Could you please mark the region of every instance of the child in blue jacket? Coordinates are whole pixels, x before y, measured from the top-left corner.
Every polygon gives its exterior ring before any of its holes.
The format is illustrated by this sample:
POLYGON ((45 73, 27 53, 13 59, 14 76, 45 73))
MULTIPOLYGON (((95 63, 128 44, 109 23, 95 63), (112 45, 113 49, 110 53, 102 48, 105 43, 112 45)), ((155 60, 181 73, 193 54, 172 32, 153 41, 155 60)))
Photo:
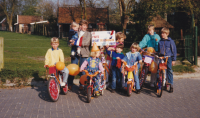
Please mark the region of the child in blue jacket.
POLYGON ((177 53, 175 42, 169 37, 168 36, 170 32, 168 28, 162 28, 161 31, 161 35, 162 39, 159 41, 158 46, 158 50, 159 56, 169 56, 171 57, 168 57, 167 66, 167 72, 166 72, 168 79, 168 83, 172 84, 171 85, 170 93, 171 92, 173 92, 173 75, 172 66, 175 65, 175 64, 177 53))
POLYGON ((122 44, 118 44, 116 47, 116 51, 109 51, 106 49, 107 54, 110 55, 111 59, 112 57, 111 67, 112 65, 112 77, 111 90, 112 88, 111 92, 114 93, 116 88, 121 89, 121 84, 122 86, 121 82, 122 78, 122 74, 120 70, 120 68, 116 67, 117 63, 117 59, 122 59, 124 58, 124 54, 122 53, 124 45, 122 44), (116 80, 117 82, 117 88, 116 85, 116 80))

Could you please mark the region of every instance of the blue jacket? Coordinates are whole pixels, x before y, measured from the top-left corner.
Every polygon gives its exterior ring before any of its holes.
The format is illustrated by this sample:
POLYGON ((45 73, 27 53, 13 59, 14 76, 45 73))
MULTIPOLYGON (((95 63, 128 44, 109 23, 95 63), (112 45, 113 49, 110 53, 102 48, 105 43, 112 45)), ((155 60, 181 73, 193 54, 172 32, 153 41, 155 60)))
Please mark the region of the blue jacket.
POLYGON ((177 51, 175 43, 169 36, 168 39, 161 39, 159 43, 158 44, 158 52, 160 56, 171 56, 172 57, 172 61, 176 61, 177 53, 177 51))
POLYGON ((112 59, 111 65, 114 66, 116 66, 117 62, 117 61, 116 57, 120 57, 118 58, 123 59, 124 58, 124 54, 122 53, 117 53, 114 51, 109 51, 106 49, 107 54, 110 55, 110 56, 112 59))
POLYGON ((159 42, 161 38, 160 37, 158 34, 154 33, 154 35, 147 34, 143 37, 142 42, 141 40, 139 44, 140 48, 143 48, 147 46, 148 47, 152 47, 156 50, 154 51, 158 51, 158 42, 159 42))
MULTIPOLYGON (((127 62, 128 66, 133 66, 135 62, 142 60, 141 54, 138 52, 134 53, 129 52, 125 54, 127 55, 122 59, 127 62)), ((138 63, 138 70, 140 67, 140 63, 138 63)))

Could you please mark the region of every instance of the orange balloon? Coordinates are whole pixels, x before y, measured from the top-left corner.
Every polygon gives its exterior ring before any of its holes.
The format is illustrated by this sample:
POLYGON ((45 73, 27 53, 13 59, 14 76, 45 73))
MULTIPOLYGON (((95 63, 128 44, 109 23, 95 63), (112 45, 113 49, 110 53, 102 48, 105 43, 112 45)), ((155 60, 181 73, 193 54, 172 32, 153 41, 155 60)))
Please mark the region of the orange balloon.
POLYGON ((64 69, 65 68, 65 64, 62 62, 57 62, 56 65, 56 69, 60 71, 64 69))
POLYGON ((75 75, 79 74, 80 70, 78 65, 76 64, 69 64, 67 67, 69 71, 69 75, 73 76, 77 76, 75 75))
POLYGON ((87 75, 82 75, 80 79, 80 83, 83 85, 87 85, 85 83, 86 80, 87 82, 87 75))

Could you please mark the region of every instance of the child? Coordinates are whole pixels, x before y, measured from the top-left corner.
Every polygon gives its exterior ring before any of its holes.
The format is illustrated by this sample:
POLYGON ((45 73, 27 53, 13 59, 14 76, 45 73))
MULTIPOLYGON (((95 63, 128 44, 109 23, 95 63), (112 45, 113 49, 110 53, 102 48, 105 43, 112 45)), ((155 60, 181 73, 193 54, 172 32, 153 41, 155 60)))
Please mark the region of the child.
MULTIPOLYGON (((123 45, 125 38, 126 40, 126 35, 125 34, 121 32, 117 32, 116 35, 116 45, 112 46, 108 47, 110 48, 106 47, 109 48, 107 50, 111 51, 115 51, 116 47, 118 44, 122 44, 124 47, 124 43, 123 45)), ((112 58, 110 56, 112 55, 107 55, 107 58, 106 58, 108 66, 109 66, 109 69, 111 69, 111 64, 112 58)))
POLYGON ((76 43, 78 39, 78 33, 77 33, 79 28, 79 24, 75 22, 72 22, 71 27, 70 25, 71 29, 69 32, 69 37, 71 44, 74 40, 74 45, 72 47, 71 52, 71 56, 74 60, 75 56, 75 52, 77 52, 77 55, 80 56, 80 47, 75 45, 77 44, 76 43))
POLYGON ((158 44, 158 50, 159 56, 169 56, 171 57, 168 57, 167 66, 167 72, 166 72, 168 79, 168 83, 172 84, 171 85, 170 93, 171 92, 173 92, 173 75, 172 66, 175 65, 176 58, 177 54, 176 46, 173 40, 169 37, 168 36, 170 32, 169 29, 164 27, 164 28, 161 29, 161 36, 162 38, 158 44))
POLYGON ((111 66, 112 64, 112 79, 111 90, 112 88, 111 92, 114 93, 116 88, 116 81, 118 82, 117 85, 118 89, 121 89, 121 85, 122 73, 120 72, 120 68, 118 68, 116 67, 117 63, 117 59, 122 59, 124 58, 124 54, 120 52, 124 51, 123 50, 123 46, 124 48, 123 44, 118 44, 116 47, 116 51, 112 51, 106 50, 108 55, 111 55, 112 61, 111 66))
POLYGON ((102 63, 106 63, 105 56, 105 51, 104 53, 105 48, 106 47, 102 46, 100 48, 100 59, 102 63))
MULTIPOLYGON (((142 63, 142 58, 139 52, 138 52, 140 49, 139 45, 137 43, 133 43, 130 48, 131 51, 125 54, 127 55, 123 58, 122 62, 124 61, 128 63, 126 64, 130 67, 134 65, 136 61, 137 62, 142 63)), ((140 87, 139 82, 138 71, 135 70, 133 71, 135 83, 136 84, 136 88, 138 95, 140 92, 140 87)))
MULTIPOLYGON (((89 73, 89 74, 93 74, 97 71, 101 70, 102 74, 104 71, 104 69, 101 62, 99 58, 96 58, 100 56, 100 51, 99 49, 96 45, 95 43, 91 51, 91 57, 87 58, 83 63, 80 68, 80 72, 81 72, 86 69, 89 73)), ((99 90, 98 92, 99 88, 99 83, 100 75, 98 74, 97 76, 93 78, 94 80, 94 91, 97 96, 99 96, 99 90)), ((89 77, 88 78, 89 80, 89 77)))
MULTIPOLYGON (((45 64, 44 66, 46 69, 47 65, 50 66, 55 66, 56 63, 60 61, 63 62, 64 62, 64 55, 62 50, 58 48, 59 44, 59 39, 55 37, 51 38, 51 44, 52 48, 48 49, 48 50, 45 56, 45 64)), ((69 73, 69 71, 66 67, 61 71, 63 74, 63 83, 62 81, 61 86, 65 86, 65 85, 67 82, 68 77, 69 73)))
MULTIPOLYGON (((158 51, 158 43, 160 40, 160 36, 154 32, 154 27, 153 25, 149 25, 148 28, 148 33, 144 36, 142 40, 139 44, 139 47, 142 48, 147 47, 145 46, 149 47, 153 47, 156 52, 158 51)), ((155 73, 151 73, 151 79, 150 86, 153 87, 154 87, 155 82, 157 77, 156 78, 157 74, 155 73)), ((154 57, 154 63, 155 61, 158 65, 159 59, 156 57, 154 57)))

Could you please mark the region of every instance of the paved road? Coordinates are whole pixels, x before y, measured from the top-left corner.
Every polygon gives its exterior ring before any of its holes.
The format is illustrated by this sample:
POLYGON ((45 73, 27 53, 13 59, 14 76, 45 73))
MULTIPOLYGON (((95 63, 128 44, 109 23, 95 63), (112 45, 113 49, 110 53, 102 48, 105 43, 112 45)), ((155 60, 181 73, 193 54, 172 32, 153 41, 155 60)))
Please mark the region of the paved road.
POLYGON ((147 86, 143 90, 140 94, 133 93, 131 97, 127 97, 124 93, 110 93, 110 91, 106 90, 104 95, 97 98, 92 99, 91 103, 86 103, 86 96, 79 92, 77 86, 72 87, 74 91, 70 92, 66 95, 60 95, 58 102, 51 102, 47 93, 47 89, 45 86, 32 88, 14 89, 11 90, 7 89, 0 89, 0 118, 37 118, 60 118, 64 117, 68 118, 72 118, 76 117, 85 118, 92 117, 90 118, 99 117, 99 118, 106 117, 114 117, 118 118, 125 117, 169 117, 200 117, 200 79, 175 79, 174 82, 174 93, 169 93, 164 91, 162 98, 157 98, 154 91, 147 86))

